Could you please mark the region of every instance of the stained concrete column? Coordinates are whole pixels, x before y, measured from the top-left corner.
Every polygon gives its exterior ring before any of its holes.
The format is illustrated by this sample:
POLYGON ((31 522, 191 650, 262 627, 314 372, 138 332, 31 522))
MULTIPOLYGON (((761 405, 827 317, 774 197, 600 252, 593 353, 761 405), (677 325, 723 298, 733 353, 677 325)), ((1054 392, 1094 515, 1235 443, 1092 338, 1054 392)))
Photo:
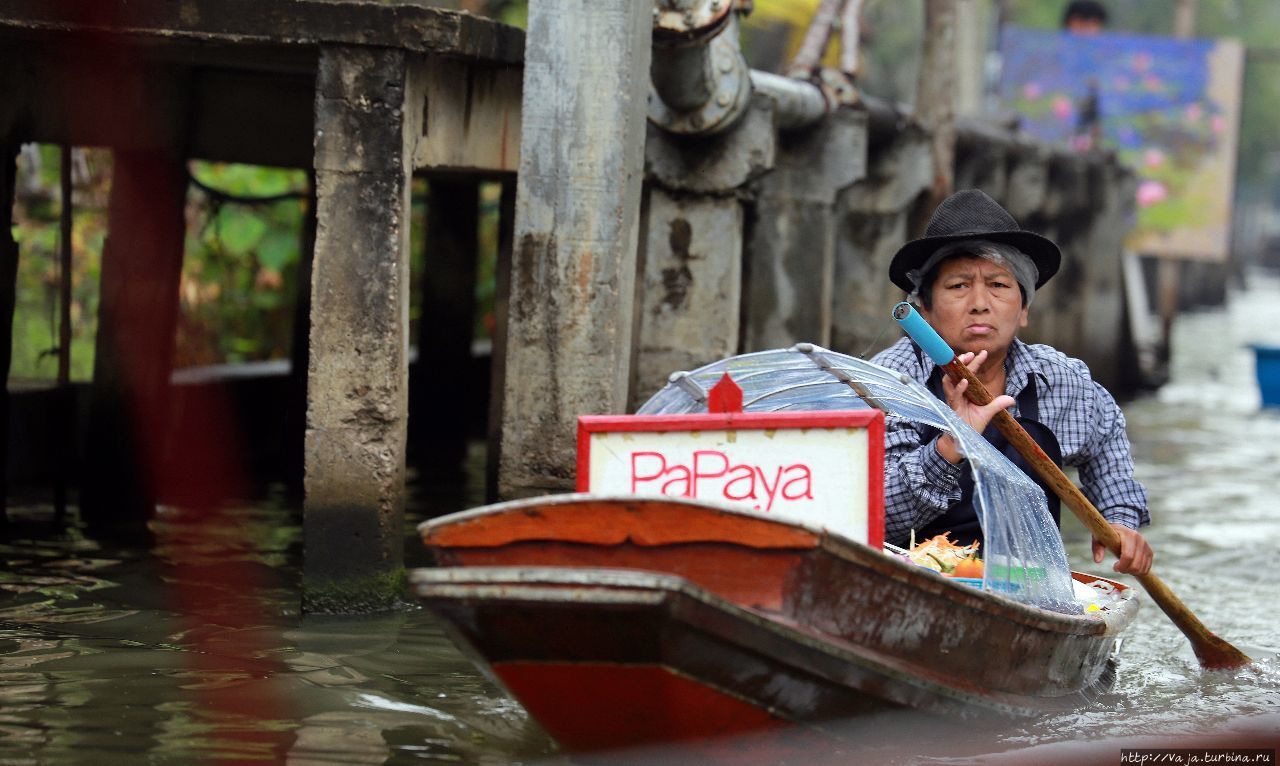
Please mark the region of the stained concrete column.
POLYGON ((1041 234, 1057 243, 1063 254, 1061 265, 1053 279, 1037 292, 1029 313, 1029 326, 1018 335, 1026 341, 1047 343, 1070 355, 1077 355, 1080 347, 1080 325, 1078 313, 1082 304, 1079 296, 1086 285, 1085 274, 1087 255, 1080 252, 1080 239, 1090 226, 1095 201, 1091 199, 1086 185, 1085 160, 1082 155, 1071 153, 1049 155, 1046 167, 1046 185, 1042 205, 1022 217, 1014 216, 1022 227, 1041 234))
POLYGON ((1092 376, 1112 391, 1134 388, 1140 376, 1136 352, 1125 347, 1127 337, 1125 308, 1126 296, 1123 280, 1124 241, 1131 227, 1135 207, 1137 179, 1132 170, 1113 161, 1095 163, 1090 197, 1096 206, 1093 219, 1078 251, 1087 259, 1085 288, 1081 291, 1081 338, 1080 357, 1089 360, 1092 376))
POLYGON ((836 222, 834 203, 838 191, 853 184, 865 171, 867 139, 866 113, 840 109, 815 128, 781 137, 775 169, 760 180, 753 224, 746 246, 747 288, 743 351, 750 351, 789 346, 801 340, 829 345, 831 334, 836 222))
POLYGON ((158 477, 165 460, 172 365, 185 230, 186 170, 183 160, 160 151, 114 151, 107 238, 102 259, 98 321, 81 505, 81 517, 95 533, 114 536, 146 535, 144 523, 154 513, 158 477))
POLYGON ((286 487, 291 497, 299 500, 304 497, 305 443, 308 374, 310 351, 311 288, 316 238, 318 229, 316 176, 314 168, 309 171, 306 204, 299 240, 300 254, 297 276, 298 283, 297 296, 293 311, 293 322, 291 340, 287 411, 283 422, 286 429, 284 455, 284 473, 286 487))
POLYGON ((511 272, 516 200, 516 177, 508 174, 502 179, 499 212, 497 261, 495 267, 494 318, 491 352, 489 402, 487 417, 487 439, 488 445, 485 474, 485 487, 486 503, 498 501, 498 480, 501 458, 504 393, 508 322, 511 288, 511 272))
POLYGON ((629 410, 634 410, 665 384, 671 371, 690 370, 736 353, 740 339, 744 213, 741 198, 745 185, 773 167, 777 135, 771 98, 757 93, 740 122, 730 131, 711 138, 692 139, 670 134, 650 124, 646 144, 646 198, 642 244, 642 281, 639 292, 637 350, 629 410))
POLYGON ((744 212, 738 199, 700 195, 686 196, 672 193, 658 186, 648 191, 646 238, 639 337, 641 348, 636 360, 634 398, 628 409, 634 409, 663 386, 672 370, 690 370, 735 353, 738 345, 740 301, 742 283, 741 262, 744 212))
POLYGON ((837 219, 831 348, 854 356, 871 355, 897 340, 901 333, 890 319, 890 308, 904 296, 889 280, 888 271, 892 257, 908 238, 909 221, 913 203, 928 186, 932 178, 929 150, 929 136, 918 124, 908 123, 870 146, 866 176, 839 193, 835 206, 837 219))
POLYGON ((530 3, 522 101, 522 129, 504 395, 503 430, 499 493, 508 498, 572 488, 574 479, 576 418, 579 414, 621 412, 625 408, 630 377, 637 240, 651 39, 652 5, 631 0, 534 0, 530 3))
POLYGON ((411 158, 422 110, 408 92, 406 56, 401 50, 353 47, 328 47, 321 50, 315 100, 315 160, 318 222, 311 289, 311 324, 305 462, 303 607, 310 612, 374 611, 394 607, 402 593, 405 448, 407 425, 408 250, 411 158))

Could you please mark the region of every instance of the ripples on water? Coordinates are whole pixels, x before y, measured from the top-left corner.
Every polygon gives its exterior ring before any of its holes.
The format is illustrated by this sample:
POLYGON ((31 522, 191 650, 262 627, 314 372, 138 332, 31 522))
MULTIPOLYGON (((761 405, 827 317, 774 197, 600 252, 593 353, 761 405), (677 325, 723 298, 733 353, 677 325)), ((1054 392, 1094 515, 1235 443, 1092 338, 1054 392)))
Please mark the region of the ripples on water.
MULTIPOLYGON (((105 547, 70 530, 57 536, 35 527, 0 547, 0 764, 102 762, 287 761, 291 763, 497 763, 559 761, 544 734, 452 647, 431 616, 416 608, 374 619, 301 619, 297 613, 300 536, 295 508, 270 501, 197 524, 179 509, 167 509, 154 524, 159 542, 152 552, 105 547)), ((1148 529, 1160 575, 1206 624, 1260 661, 1239 673, 1201 673, 1184 637, 1147 601, 1126 638, 1118 684, 1093 707, 1000 729, 947 728, 915 716, 832 725, 829 738, 774 759, 794 763, 861 762, 874 755, 887 761, 1014 750, 1030 758, 1069 742, 1125 746, 1158 746, 1174 737, 1280 725, 1280 662, 1265 647, 1275 647, 1280 578, 1276 576, 1280 513, 1275 497, 1280 451, 1280 410, 1260 412, 1248 342, 1280 343, 1280 281, 1257 278, 1251 291, 1234 295, 1228 309, 1178 318, 1172 382, 1155 395, 1125 406, 1140 473, 1150 492, 1155 526, 1148 529)), ((1108 573, 1091 562, 1084 530, 1070 526, 1064 531, 1074 568, 1108 573)), ((640 760, 685 762, 701 755, 684 749, 645 753, 640 760)), ((49 518, 48 508, 15 508, 19 530, 49 518)), ((748 740, 729 746, 730 752, 763 754, 748 740)))
MULTIPOLYGON (((153 526, 159 542, 151 552, 104 547, 71 531, 55 540, 18 539, 0 547, 0 764, 114 762, 140 757, 156 763, 192 763, 204 760, 308 763, 504 763, 547 756, 554 748, 515 704, 502 696, 449 643, 434 620, 418 608, 371 619, 300 618, 297 611, 300 534, 295 513, 280 504, 264 504, 196 524, 177 509, 166 509, 153 526)), ((26 508, 14 514, 19 525, 48 517, 48 509, 26 508)))

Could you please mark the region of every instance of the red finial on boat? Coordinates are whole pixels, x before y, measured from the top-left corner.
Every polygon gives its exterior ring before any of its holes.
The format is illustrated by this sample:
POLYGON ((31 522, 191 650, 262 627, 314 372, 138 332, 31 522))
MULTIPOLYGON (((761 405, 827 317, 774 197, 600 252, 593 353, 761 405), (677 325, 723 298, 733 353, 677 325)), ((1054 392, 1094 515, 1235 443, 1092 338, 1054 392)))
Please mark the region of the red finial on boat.
POLYGON ((732 379, 729 374, 725 373, 717 384, 710 389, 708 397, 708 411, 712 413, 739 413, 743 411, 743 393, 741 389, 732 379))

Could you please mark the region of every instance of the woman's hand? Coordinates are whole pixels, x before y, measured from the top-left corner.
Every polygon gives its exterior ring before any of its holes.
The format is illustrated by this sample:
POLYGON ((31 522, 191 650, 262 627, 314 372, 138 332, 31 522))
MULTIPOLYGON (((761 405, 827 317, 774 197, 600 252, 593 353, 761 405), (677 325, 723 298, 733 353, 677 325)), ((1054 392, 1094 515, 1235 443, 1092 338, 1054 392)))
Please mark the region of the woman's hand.
MULTIPOLYGON (((1148 573, 1152 565, 1154 554, 1149 544, 1138 531, 1120 524, 1111 523, 1120 540, 1120 550, 1118 560, 1113 568, 1115 572, 1138 575, 1148 573)), ((1095 563, 1102 563, 1106 547, 1094 537, 1091 544, 1095 563)))
MULTIPOLYGON (((944 392, 948 404, 958 416, 980 434, 984 431, 994 416, 1000 411, 1011 407, 1015 402, 1014 398, 1003 394, 995 397, 989 404, 980 406, 970 401, 965 395, 969 385, 968 379, 953 383, 948 375, 943 377, 944 392)), ((963 458, 959 451, 958 444, 950 434, 944 433, 935 442, 936 451, 951 464, 958 464, 963 458)), ((983 350, 975 354, 967 352, 958 357, 959 361, 976 375, 987 358, 987 351, 983 350)))

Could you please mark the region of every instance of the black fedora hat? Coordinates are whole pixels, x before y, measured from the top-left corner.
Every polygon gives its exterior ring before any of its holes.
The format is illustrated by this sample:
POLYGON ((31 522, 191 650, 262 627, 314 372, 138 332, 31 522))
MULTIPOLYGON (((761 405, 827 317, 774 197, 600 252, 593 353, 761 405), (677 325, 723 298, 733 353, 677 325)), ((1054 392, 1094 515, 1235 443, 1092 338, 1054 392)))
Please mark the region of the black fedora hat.
POLYGON ((926 228, 925 237, 908 242, 895 254, 890 266, 890 280, 908 293, 916 289, 908 275, 910 271, 920 268, 940 247, 949 243, 967 239, 984 240, 1011 245, 1030 257, 1038 270, 1037 289, 1058 271, 1062 253, 1056 244, 1041 235, 1021 229, 1015 219, 991 197, 977 189, 957 191, 945 199, 934 212, 926 228))

